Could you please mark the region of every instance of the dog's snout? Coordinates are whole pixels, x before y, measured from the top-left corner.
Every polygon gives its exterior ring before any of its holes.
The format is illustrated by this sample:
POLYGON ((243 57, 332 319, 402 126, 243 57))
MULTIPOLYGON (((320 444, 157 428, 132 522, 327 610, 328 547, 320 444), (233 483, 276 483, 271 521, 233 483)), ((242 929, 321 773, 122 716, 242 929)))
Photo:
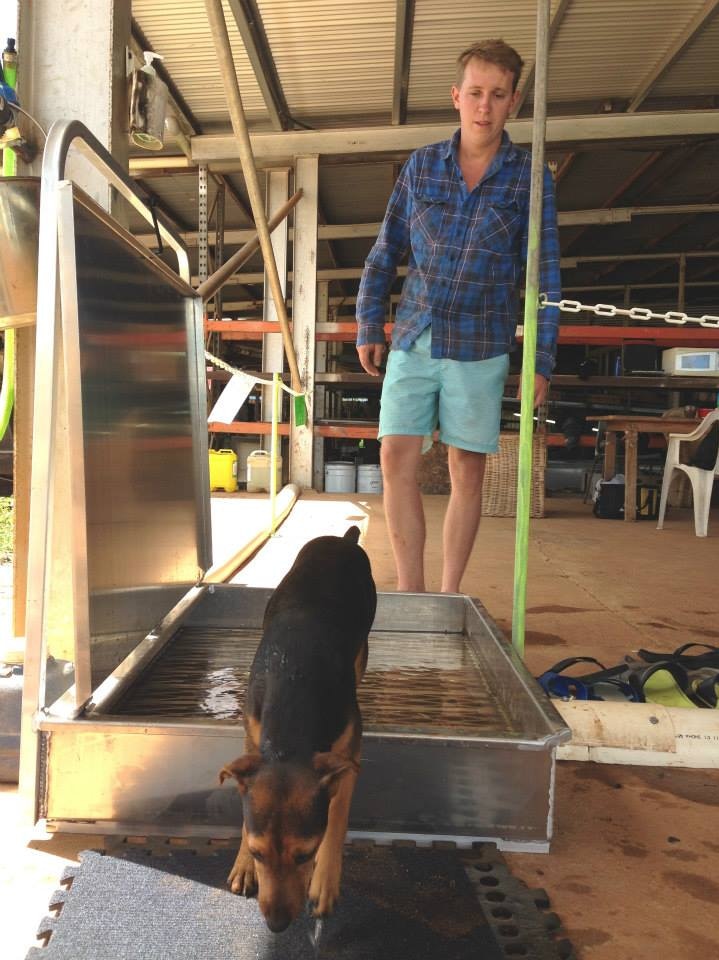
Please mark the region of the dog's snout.
POLYGON ((271 932, 276 933, 280 933, 287 929, 293 919, 289 911, 285 909, 269 911, 265 916, 266 923, 271 932))

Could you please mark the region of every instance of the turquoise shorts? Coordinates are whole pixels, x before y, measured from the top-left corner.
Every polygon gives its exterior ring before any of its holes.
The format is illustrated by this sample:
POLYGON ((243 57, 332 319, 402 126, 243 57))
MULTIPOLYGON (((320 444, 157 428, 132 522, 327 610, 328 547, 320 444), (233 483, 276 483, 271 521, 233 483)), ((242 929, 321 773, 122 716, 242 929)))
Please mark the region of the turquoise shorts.
POLYGON ((431 359, 431 332, 428 326, 408 350, 390 350, 382 389, 378 438, 393 435, 430 437, 438 427, 441 442, 454 447, 480 453, 494 453, 498 447, 503 390, 509 367, 509 358, 507 354, 480 361, 458 361, 450 359, 431 359))

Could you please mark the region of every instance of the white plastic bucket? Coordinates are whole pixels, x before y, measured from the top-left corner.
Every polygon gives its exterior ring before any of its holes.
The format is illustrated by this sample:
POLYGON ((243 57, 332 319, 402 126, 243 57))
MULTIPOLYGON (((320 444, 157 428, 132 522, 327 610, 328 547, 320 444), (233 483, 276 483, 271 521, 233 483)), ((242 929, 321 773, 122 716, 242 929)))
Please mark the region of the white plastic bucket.
POLYGON ((343 462, 329 462, 325 464, 325 492, 332 493, 351 493, 355 492, 357 469, 355 463, 343 462))
MULTIPOLYGON (((269 452, 260 449, 252 452, 247 458, 247 492, 270 492, 271 478, 271 457, 269 452)), ((282 487, 282 457, 277 455, 276 466, 276 489, 278 493, 282 487)))
POLYGON ((357 472, 357 492, 376 494, 381 494, 383 491, 383 487, 381 469, 379 464, 365 464, 359 466, 357 472))

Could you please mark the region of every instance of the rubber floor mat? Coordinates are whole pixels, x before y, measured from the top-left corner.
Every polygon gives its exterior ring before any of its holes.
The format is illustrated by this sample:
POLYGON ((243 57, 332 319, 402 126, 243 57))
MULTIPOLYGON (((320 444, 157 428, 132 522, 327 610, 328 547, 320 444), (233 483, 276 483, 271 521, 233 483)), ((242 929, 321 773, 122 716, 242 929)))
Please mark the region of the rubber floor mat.
POLYGON ((444 844, 426 849, 403 843, 383 847, 361 842, 346 847, 341 897, 333 916, 323 923, 318 942, 314 945, 315 921, 305 914, 280 935, 268 931, 255 901, 229 894, 224 884, 236 851, 204 844, 187 849, 114 843, 107 852, 83 851, 79 865, 67 869, 49 908, 58 914, 42 921, 38 935, 46 945, 30 949, 26 960, 324 960, 506 960, 509 956, 531 960, 573 960, 572 944, 558 937, 559 923, 543 891, 532 891, 512 877, 496 848, 485 843, 468 852, 444 844))

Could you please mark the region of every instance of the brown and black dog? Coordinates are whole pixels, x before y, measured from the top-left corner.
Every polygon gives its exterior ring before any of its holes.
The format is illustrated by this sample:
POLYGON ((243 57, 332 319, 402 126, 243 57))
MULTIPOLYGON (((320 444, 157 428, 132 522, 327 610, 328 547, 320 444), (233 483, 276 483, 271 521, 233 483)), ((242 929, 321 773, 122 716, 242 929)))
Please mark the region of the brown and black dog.
POLYGON ((238 780, 243 806, 242 844, 227 882, 233 892, 251 896, 257 893, 260 908, 271 931, 282 931, 300 914, 308 898, 317 918, 331 913, 339 893, 343 849, 351 800, 359 768, 362 727, 355 691, 367 664, 369 632, 375 616, 376 591, 367 554, 358 544, 359 529, 353 525, 343 537, 321 536, 306 544, 268 602, 263 621, 263 634, 251 668, 244 708, 247 753, 221 769, 220 782, 231 776, 238 780))

